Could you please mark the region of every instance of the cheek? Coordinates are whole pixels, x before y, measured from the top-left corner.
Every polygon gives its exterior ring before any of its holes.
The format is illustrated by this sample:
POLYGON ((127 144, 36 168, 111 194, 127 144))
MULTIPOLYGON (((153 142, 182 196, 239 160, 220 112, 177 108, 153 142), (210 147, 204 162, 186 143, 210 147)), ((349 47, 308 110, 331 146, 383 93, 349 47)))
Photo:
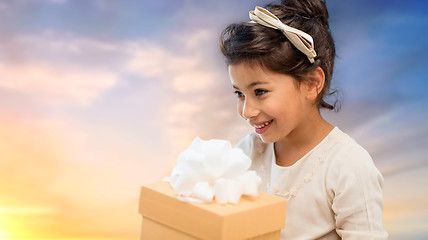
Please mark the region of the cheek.
POLYGON ((272 100, 264 102, 264 103, 262 107, 263 112, 268 115, 274 117, 279 117, 283 114, 282 113, 284 110, 285 105, 280 101, 272 99, 272 100))
POLYGON ((238 100, 237 105, 237 111, 240 116, 242 116, 243 106, 243 102, 238 100))

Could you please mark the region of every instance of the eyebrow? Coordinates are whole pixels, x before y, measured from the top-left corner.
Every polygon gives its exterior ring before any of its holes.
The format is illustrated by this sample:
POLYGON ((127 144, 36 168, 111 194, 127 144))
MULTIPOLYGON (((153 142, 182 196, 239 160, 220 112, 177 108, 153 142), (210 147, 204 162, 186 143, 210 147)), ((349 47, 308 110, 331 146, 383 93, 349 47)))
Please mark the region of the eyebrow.
MULTIPOLYGON (((251 82, 247 87, 247 88, 251 88, 256 86, 259 85, 264 84, 268 84, 268 82, 258 81, 254 81, 256 82, 251 82)), ((232 84, 233 88, 240 90, 239 89, 237 86, 233 85, 232 84)))

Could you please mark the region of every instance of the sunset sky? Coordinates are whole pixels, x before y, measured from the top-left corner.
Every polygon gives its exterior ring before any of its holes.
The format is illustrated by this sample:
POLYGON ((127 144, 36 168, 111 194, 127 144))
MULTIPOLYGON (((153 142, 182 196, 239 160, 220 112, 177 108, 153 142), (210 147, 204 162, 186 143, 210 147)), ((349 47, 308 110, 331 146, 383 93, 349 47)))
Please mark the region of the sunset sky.
MULTIPOLYGON (((125 240, 138 239, 141 218, 138 214, 139 187, 168 177, 178 154, 185 149, 196 136, 206 139, 228 139, 234 144, 252 130, 236 113, 235 98, 218 45, 219 32, 229 23, 248 20, 248 11, 272 1, 240 0, 120 0, 0 0, 0 240, 35 239, 125 240)), ((428 83, 428 31, 428 2, 421 0, 401 1, 331 0, 327 2, 330 13, 330 21, 338 53, 332 86, 339 91, 343 108, 337 113, 324 113, 327 119, 354 138, 370 152, 376 164, 385 177, 384 191, 385 203, 384 225, 392 240, 405 239, 428 239, 428 83)))

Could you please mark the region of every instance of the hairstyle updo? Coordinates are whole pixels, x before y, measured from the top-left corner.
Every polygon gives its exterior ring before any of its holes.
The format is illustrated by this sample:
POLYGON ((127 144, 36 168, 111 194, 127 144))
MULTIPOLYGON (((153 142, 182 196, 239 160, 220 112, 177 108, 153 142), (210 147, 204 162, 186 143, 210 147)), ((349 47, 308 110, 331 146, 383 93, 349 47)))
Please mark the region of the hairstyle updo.
POLYGON ((226 27, 221 34, 220 43, 220 47, 228 65, 238 64, 244 62, 251 64, 256 64, 268 70, 293 76, 299 83, 306 80, 306 74, 318 67, 321 67, 325 75, 325 83, 323 88, 319 94, 317 99, 319 108, 335 109, 335 104, 331 105, 324 100, 325 95, 331 95, 330 90, 330 84, 332 76, 335 56, 335 45, 330 30, 328 20, 328 13, 325 1, 321 0, 282 0, 280 4, 268 4, 265 8, 276 16, 285 24, 305 32, 313 37, 314 43, 314 47, 317 54, 314 63, 310 63, 306 55, 299 51, 287 38, 281 31, 263 26, 255 23, 245 22, 232 24, 226 27))

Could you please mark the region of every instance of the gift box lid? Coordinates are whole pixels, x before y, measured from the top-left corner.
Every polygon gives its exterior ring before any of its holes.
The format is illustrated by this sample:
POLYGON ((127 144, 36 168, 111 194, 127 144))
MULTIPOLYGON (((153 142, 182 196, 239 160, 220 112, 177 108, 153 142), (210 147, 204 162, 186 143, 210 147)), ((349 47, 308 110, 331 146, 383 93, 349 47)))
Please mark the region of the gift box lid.
POLYGON ((219 204, 214 201, 210 203, 190 203, 177 200, 177 194, 167 182, 158 182, 141 188, 139 211, 142 216, 158 222, 170 227, 201 239, 246 239, 279 230, 285 226, 286 200, 280 197, 261 192, 258 197, 243 196, 238 204, 219 204))

